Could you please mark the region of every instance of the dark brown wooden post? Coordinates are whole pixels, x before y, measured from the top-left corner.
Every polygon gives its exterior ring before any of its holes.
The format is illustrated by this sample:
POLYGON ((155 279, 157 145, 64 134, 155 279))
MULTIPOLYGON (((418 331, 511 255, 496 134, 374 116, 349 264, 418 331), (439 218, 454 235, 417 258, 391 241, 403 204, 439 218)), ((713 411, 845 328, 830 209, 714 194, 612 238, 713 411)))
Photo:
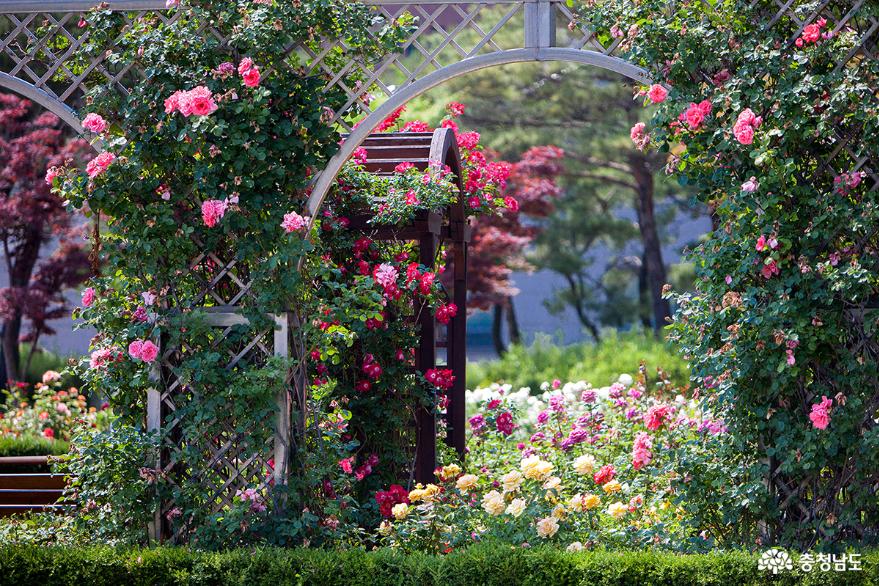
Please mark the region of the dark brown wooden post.
MULTIPOLYGON (((434 481, 434 469, 436 465, 436 420, 435 411, 423 406, 419 406, 416 416, 416 442, 415 478, 417 482, 428 483, 434 481)), ((419 318, 420 330, 420 343, 417 353, 417 367, 420 372, 425 373, 436 365, 436 340, 435 319, 430 309, 422 305, 419 318)), ((422 236, 419 240, 419 263, 426 266, 432 266, 436 256, 438 244, 437 236, 431 232, 422 236)))
POLYGON ((458 453, 460 458, 464 458, 466 445, 465 434, 466 345, 467 261, 467 250, 470 227, 464 223, 454 223, 452 229, 454 251, 453 270, 453 301, 458 308, 458 313, 450 322, 448 330, 448 365, 455 374, 455 381, 450 393, 447 411, 447 435, 449 443, 458 453))

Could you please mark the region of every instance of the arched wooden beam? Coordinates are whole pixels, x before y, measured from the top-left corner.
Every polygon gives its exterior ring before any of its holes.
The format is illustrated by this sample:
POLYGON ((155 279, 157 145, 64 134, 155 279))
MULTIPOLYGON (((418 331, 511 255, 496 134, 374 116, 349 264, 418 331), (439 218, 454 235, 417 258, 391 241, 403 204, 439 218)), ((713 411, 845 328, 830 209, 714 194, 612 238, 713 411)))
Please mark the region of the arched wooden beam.
POLYGON ((647 71, 622 59, 597 52, 578 49, 549 47, 506 50, 468 58, 437 70, 400 90, 364 119, 361 123, 347 138, 338 152, 329 162, 315 184, 307 203, 306 214, 315 218, 320 210, 329 191, 343 165, 379 124, 396 110, 414 98, 447 81, 482 69, 516 63, 556 61, 563 61, 596 66, 622 75, 643 84, 649 84, 651 79, 647 71))
POLYGON ((75 112, 68 106, 45 91, 25 81, 12 76, 6 73, 0 72, 0 87, 8 89, 42 106, 47 110, 56 115, 78 133, 82 135, 85 132, 75 112))

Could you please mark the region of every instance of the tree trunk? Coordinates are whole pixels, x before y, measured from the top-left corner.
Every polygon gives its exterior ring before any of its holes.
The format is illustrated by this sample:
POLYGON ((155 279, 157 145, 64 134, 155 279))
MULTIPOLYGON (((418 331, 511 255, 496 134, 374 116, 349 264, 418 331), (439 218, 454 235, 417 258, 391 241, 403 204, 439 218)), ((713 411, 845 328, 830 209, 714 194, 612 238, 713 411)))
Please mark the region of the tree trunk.
POLYGON ((652 329, 650 302, 650 297, 649 286, 646 268, 646 262, 642 254, 641 263, 638 272, 638 309, 641 323, 645 331, 652 329))
POLYGON ((22 319, 19 313, 17 316, 12 319, 8 320, 4 323, 2 341, 3 354, 5 369, 5 379, 1 382, 4 387, 7 381, 17 381, 21 380, 19 369, 20 359, 19 346, 18 344, 22 319))
POLYGON ((506 308, 506 318, 509 336, 511 344, 521 344, 522 339, 517 317, 512 297, 507 297, 506 308))
POLYGON ((590 333, 596 343, 600 342, 600 332, 598 327, 588 316, 582 302, 582 292, 579 290, 578 285, 572 274, 565 274, 564 276, 567 281, 572 293, 572 305, 581 323, 590 333))
POLYGON ((492 335, 495 351, 500 358, 506 353, 507 347, 504 342, 502 334, 502 327, 504 308, 503 304, 493 304, 492 335))
POLYGON ((5 353, 3 350, 3 346, 2 341, 4 334, 5 330, 5 326, 0 326, 0 387, 3 387, 9 379, 8 380, 5 359, 5 353))
POLYGON ((666 281, 666 272, 662 256, 661 244, 656 223, 654 201, 654 178, 647 158, 640 152, 630 153, 629 160, 634 178, 638 186, 638 192, 635 206, 644 252, 644 265, 650 290, 650 295, 654 322, 653 326, 654 332, 658 335, 667 322, 667 318, 671 315, 669 302, 662 298, 662 289, 666 281))

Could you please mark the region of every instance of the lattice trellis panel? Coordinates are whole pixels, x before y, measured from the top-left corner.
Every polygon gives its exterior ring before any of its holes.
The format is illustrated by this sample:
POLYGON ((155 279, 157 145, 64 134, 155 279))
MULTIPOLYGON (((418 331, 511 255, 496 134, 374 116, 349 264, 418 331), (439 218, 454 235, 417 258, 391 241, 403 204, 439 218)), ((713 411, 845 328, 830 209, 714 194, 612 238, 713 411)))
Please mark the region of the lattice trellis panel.
MULTIPOLYGON (((251 413, 241 422, 231 413, 213 420, 204 430, 185 406, 199 400, 199 387, 180 378, 178 369, 188 353, 188 347, 164 347, 153 373, 158 388, 148 393, 148 428, 161 431, 162 442, 157 469, 172 489, 183 491, 179 500, 196 501, 204 515, 217 513, 228 507, 239 490, 253 489, 262 494, 270 495, 269 485, 284 482, 284 474, 291 447, 290 423, 291 405, 285 382, 280 380, 273 407, 265 411, 262 420, 252 418, 251 413), (198 486, 198 494, 194 496, 187 486, 198 486)), ((287 314, 276 315, 269 327, 254 331, 240 314, 217 312, 206 315, 214 338, 204 341, 223 353, 222 361, 225 369, 231 371, 244 367, 263 367, 272 356, 288 356, 289 318, 287 314)), ((164 502, 154 521, 154 536, 164 535, 175 541, 185 541, 186 522, 173 524, 176 528, 173 533, 169 532, 176 502, 170 498, 164 502)))

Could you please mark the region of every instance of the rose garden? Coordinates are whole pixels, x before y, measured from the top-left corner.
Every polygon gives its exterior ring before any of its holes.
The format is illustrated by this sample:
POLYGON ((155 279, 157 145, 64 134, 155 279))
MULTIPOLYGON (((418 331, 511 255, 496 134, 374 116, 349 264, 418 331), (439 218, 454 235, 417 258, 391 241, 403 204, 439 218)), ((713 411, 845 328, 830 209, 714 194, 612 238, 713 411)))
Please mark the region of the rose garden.
MULTIPOLYGON (((873 584, 879 576, 879 302, 879 6, 869 1, 487 0, 464 2, 302 0, 160 1, 0 3, 0 229, 10 286, 0 289, 5 391, 0 413, 0 481, 0 583, 282 583, 873 584), (623 89, 625 129, 608 140, 627 157, 582 177, 639 192, 635 236, 644 243, 637 294, 651 347, 672 348, 668 365, 641 355, 596 381, 510 348, 505 371, 466 367, 467 330, 479 310, 510 311, 513 272, 529 263, 543 236, 602 229, 584 213, 563 214, 568 152, 554 145, 532 146, 516 160, 504 158, 480 120, 462 90, 420 110, 417 101, 461 77, 516 63, 552 63, 600 70, 623 89), (710 217, 710 229, 686 254, 694 272, 687 286, 674 287, 658 252, 649 165, 710 217), (92 332, 87 353, 39 370, 39 343, 70 317, 92 332), (78 292, 71 314, 63 295, 78 292), (57 250, 39 261, 42 245, 57 250)), ((566 301, 598 343, 597 301, 574 302, 575 279, 566 301)), ((501 115, 501 127, 528 128, 522 117, 501 115)), ((566 251, 550 244, 547 265, 566 251)))

